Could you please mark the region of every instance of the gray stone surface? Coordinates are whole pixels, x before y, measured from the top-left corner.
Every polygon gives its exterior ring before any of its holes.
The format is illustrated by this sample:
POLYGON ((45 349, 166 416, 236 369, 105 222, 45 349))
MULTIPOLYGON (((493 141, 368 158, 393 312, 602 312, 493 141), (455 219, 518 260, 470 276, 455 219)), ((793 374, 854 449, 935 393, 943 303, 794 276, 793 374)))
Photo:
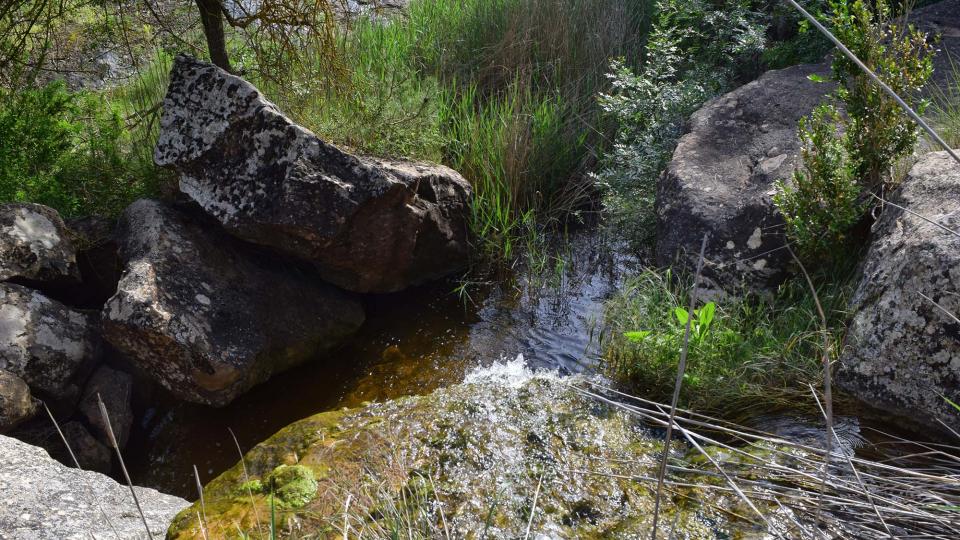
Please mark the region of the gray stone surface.
POLYGON ((114 435, 121 449, 126 446, 134 419, 131 402, 133 384, 132 377, 128 374, 102 365, 94 373, 86 385, 80 407, 80 412, 86 420, 94 429, 97 436, 102 443, 110 446, 110 439, 99 407, 98 394, 103 402, 109 416, 114 435))
POLYGON ((158 382, 183 400, 220 406, 278 372, 332 348, 357 329, 364 320, 363 308, 351 297, 307 273, 289 267, 271 257, 254 254, 196 209, 180 209, 143 199, 132 204, 123 214, 118 234, 125 270, 116 294, 107 302, 102 315, 104 337, 158 382))
POLYGON ((54 398, 64 397, 73 377, 86 361, 94 358, 98 351, 98 341, 95 320, 92 316, 72 310, 60 303, 46 297, 38 292, 21 286, 8 283, 0 283, 0 369, 5 369, 23 378, 34 391, 39 390, 54 398))
POLYGON ((960 324, 923 295, 929 297, 953 316, 960 316, 960 237, 948 232, 911 213, 915 213, 955 231, 960 231, 960 168, 944 151, 926 155, 914 166, 900 189, 891 196, 891 202, 911 210, 907 212, 888 205, 872 231, 873 240, 862 267, 860 282, 852 300, 854 315, 849 327, 836 379, 843 388, 872 405, 909 418, 913 426, 924 424, 940 428, 939 420, 960 431, 960 413, 947 404, 942 396, 957 400, 960 396, 960 324))
POLYGON ((768 72, 757 80, 709 102, 690 118, 688 133, 681 138, 667 169, 658 183, 657 202, 657 264, 665 266, 676 266, 693 274, 704 232, 710 234, 702 283, 708 297, 741 292, 742 288, 762 293, 772 290, 786 277, 791 258, 786 250, 782 219, 772 201, 776 180, 789 179, 800 162, 800 143, 797 133, 799 119, 807 114, 835 88, 833 84, 813 82, 807 77, 813 73, 829 79, 829 67, 825 64, 799 66, 768 72))
POLYGON ((38 403, 33 399, 28 386, 21 378, 6 370, 0 368, 0 433, 9 431, 24 421, 34 416, 38 410, 38 403))
POLYGON ((180 189, 238 237, 314 262, 326 280, 343 288, 360 292, 392 292, 450 274, 466 266, 469 251, 466 219, 472 187, 457 172, 439 165, 358 157, 324 141, 289 120, 250 84, 211 65, 178 55, 173 68, 154 159, 158 165, 173 168, 180 176, 180 189))
MULTIPOLYGON (((67 467, 49 457, 44 450, 5 436, 0 436, 0 538, 7 540, 79 540, 102 539, 141 540, 147 536, 128 487, 102 474, 67 467)), ((189 503, 185 500, 146 488, 136 487, 136 492, 154 538, 163 538, 172 518, 189 503)))
POLYGON ((910 21, 920 29, 939 39, 937 46, 938 52, 934 59, 934 72, 931 82, 931 87, 944 90, 957 83, 953 77, 953 65, 960 67, 960 0, 946 0, 916 10, 911 14, 910 21))
POLYGON ((75 250, 63 221, 55 210, 38 204, 22 203, 9 203, 0 205, 0 281, 16 278, 41 282, 64 280, 79 281, 79 276, 75 250))

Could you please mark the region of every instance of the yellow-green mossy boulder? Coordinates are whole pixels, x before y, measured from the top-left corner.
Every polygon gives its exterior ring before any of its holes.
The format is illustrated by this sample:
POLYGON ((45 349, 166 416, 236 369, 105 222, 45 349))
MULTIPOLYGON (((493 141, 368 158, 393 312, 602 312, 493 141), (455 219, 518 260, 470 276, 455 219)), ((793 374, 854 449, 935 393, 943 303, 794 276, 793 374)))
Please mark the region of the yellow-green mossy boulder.
MULTIPOLYGON (((291 425, 245 454, 246 476, 240 463, 205 486, 206 520, 201 527, 199 503, 179 514, 168 534, 169 539, 225 538, 268 538, 271 512, 275 515, 279 538, 358 538, 410 537, 427 538, 523 538, 529 522, 532 537, 567 538, 648 538, 653 516, 655 474, 662 441, 630 415, 584 395, 575 388, 587 384, 584 379, 531 374, 519 359, 468 377, 464 383, 421 397, 410 397, 350 410, 322 413, 291 425)), ((676 526, 684 539, 721 538, 729 525, 722 511, 723 501, 703 506, 675 489, 669 489, 660 510, 666 527, 676 526)), ((675 457, 682 458, 682 447, 678 444, 675 457)))

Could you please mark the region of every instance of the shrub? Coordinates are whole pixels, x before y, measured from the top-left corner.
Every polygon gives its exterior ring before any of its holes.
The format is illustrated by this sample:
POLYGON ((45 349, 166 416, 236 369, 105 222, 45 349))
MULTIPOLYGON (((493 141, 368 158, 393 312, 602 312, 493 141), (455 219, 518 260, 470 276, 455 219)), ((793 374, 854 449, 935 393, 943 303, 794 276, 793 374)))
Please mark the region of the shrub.
POLYGON ((100 95, 83 92, 68 92, 62 83, 53 83, 42 88, 18 91, 0 90, 3 105, 0 105, 0 200, 37 202, 55 208, 66 217, 84 214, 116 215, 134 198, 155 193, 159 180, 158 171, 140 154, 131 154, 132 141, 117 107, 100 95))
POLYGON ((864 205, 860 198, 861 189, 855 178, 843 131, 844 121, 834 105, 825 104, 815 109, 811 116, 801 119, 799 127, 799 133, 802 144, 803 169, 794 173, 792 185, 778 182, 774 201, 786 221, 788 236, 796 243, 801 254, 808 259, 814 259, 822 255, 839 253, 848 239, 848 231, 863 215, 864 205))
POLYGON ((684 120, 708 99, 724 90, 744 72, 744 66, 754 65, 765 45, 763 16, 752 9, 748 2, 730 0, 717 7, 703 1, 660 0, 657 4, 658 14, 648 40, 643 67, 638 71, 623 60, 615 59, 610 65, 611 92, 600 94, 599 101, 603 110, 618 126, 615 143, 605 157, 603 166, 593 179, 606 192, 605 207, 618 225, 631 239, 647 243, 652 240, 656 179, 668 160, 681 133, 684 120))
MULTIPOLYGON (((786 220, 788 238, 796 243, 807 259, 823 259, 837 256, 853 225, 862 219, 867 208, 867 193, 878 193, 895 188, 898 177, 890 173, 892 166, 912 152, 919 136, 918 127, 899 105, 852 62, 838 53, 833 64, 833 74, 839 84, 835 97, 844 104, 847 117, 842 117, 833 106, 821 106, 800 124, 800 137, 803 142, 804 170, 794 175, 793 187, 779 184, 775 202, 786 220)), ((931 49, 924 34, 914 29, 903 30, 889 21, 890 10, 885 0, 876 0, 873 10, 861 0, 850 3, 831 0, 832 22, 837 37, 900 96, 913 104, 920 114, 927 104, 916 96, 932 73, 931 49)))
MULTIPOLYGON (((913 151, 919 135, 917 124, 891 98, 850 60, 841 54, 837 54, 833 64, 833 75, 840 84, 836 95, 844 104, 850 119, 848 129, 848 146, 855 178, 868 189, 889 189, 894 187, 889 171, 895 162, 913 151)), ((890 87, 922 115, 928 103, 919 98, 919 93, 932 74, 932 48, 922 31, 900 26, 890 20, 890 8, 886 0, 873 0, 873 8, 863 0, 850 3, 844 0, 831 0, 832 26, 837 37, 890 87)))

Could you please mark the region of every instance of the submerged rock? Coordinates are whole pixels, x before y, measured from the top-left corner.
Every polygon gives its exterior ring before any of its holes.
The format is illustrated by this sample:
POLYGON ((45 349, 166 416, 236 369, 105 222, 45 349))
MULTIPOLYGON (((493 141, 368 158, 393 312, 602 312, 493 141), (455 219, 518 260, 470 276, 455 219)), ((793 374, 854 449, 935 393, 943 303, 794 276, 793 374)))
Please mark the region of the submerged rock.
POLYGON ((37 204, 25 203, 8 203, 0 205, 0 281, 18 279, 32 282, 79 281, 79 273, 76 260, 76 253, 64 222, 56 211, 48 207, 37 204))
POLYGON ((37 401, 33 399, 28 386, 20 377, 4 369, 0 369, 0 433, 8 431, 35 415, 39 409, 37 401))
MULTIPOLYGON (((129 488, 99 473, 69 468, 52 459, 43 449, 0 435, 0 534, 6 540, 88 540, 92 538, 116 538, 120 540, 140 540, 147 535, 129 488)), ((162 538, 173 516, 189 503, 185 500, 146 488, 136 487, 135 491, 154 538, 162 538)))
POLYGON ((224 225, 228 231, 244 240, 271 247, 315 263, 326 280, 346 289, 361 292, 391 292, 444 276, 466 266, 468 250, 466 217, 471 193, 470 185, 456 172, 444 166, 355 156, 316 137, 313 133, 291 122, 251 84, 216 67, 185 56, 178 56, 173 67, 154 162, 175 169, 180 175, 180 189, 224 225))
POLYGON ((808 114, 836 87, 832 84, 814 82, 807 77, 814 74, 829 79, 830 69, 827 64, 799 66, 768 72, 757 80, 709 102, 691 117, 689 132, 680 139, 672 160, 658 183, 657 196, 657 264, 664 266, 675 265, 692 274, 695 270, 703 235, 709 233, 702 283, 708 296, 740 292, 744 289, 763 293, 775 290, 788 274, 791 257, 785 249, 784 222, 772 201, 776 180, 789 180, 800 163, 800 143, 797 132, 799 119, 808 114))
POLYGON ((913 168, 899 189, 890 196, 891 203, 907 208, 908 212, 888 204, 872 230, 873 240, 862 266, 860 282, 851 301, 854 315, 847 332, 846 342, 837 375, 841 386, 867 403, 910 419, 911 424, 923 424, 942 429, 941 420, 955 430, 960 430, 960 413, 946 402, 944 397, 957 401, 960 391, 960 323, 955 318, 960 315, 960 168, 944 151, 925 155, 913 168), (949 232, 933 223, 954 231, 949 232))
POLYGON ((94 358, 98 350, 98 340, 95 320, 92 316, 72 310, 64 305, 28 288, 8 283, 0 283, 0 368, 12 372, 27 382, 31 389, 40 391, 54 398, 61 398, 70 393, 75 393, 76 389, 68 390, 74 376, 85 362, 94 358))
POLYGON ((131 375, 102 365, 96 370, 87 383, 80 406, 80 411, 90 426, 94 428, 100 441, 105 444, 110 445, 109 435, 99 407, 98 395, 103 402, 109 417, 114 436, 121 449, 125 447, 127 442, 134 419, 131 402, 133 383, 131 375))
MULTIPOLYGON (((205 487, 207 536, 218 537, 256 530, 257 517, 270 515, 269 493, 274 493, 280 525, 302 537, 323 536, 331 523, 343 524, 345 507, 349 507, 348 525, 355 531, 364 528, 371 537, 389 537, 387 531, 409 519, 422 537, 472 538, 489 526, 488 538, 523 538, 537 492, 531 538, 649 538, 654 502, 653 485, 640 479, 654 476, 662 441, 627 414, 581 394, 572 386, 584 381, 530 373, 519 360, 471 375, 466 382, 422 397, 410 397, 360 408, 319 414, 291 425, 246 453, 247 478, 240 463, 205 487)), ((676 523, 684 538, 714 538, 729 525, 724 515, 712 508, 665 499, 662 511, 666 523, 676 523)), ((194 507, 184 510, 171 526, 168 539, 202 538, 194 507)))
POLYGON ((131 205, 122 216, 118 237, 125 270, 116 294, 108 301, 103 312, 103 336, 172 393, 186 401, 222 406, 269 377, 334 346, 357 329, 365 319, 361 306, 346 294, 294 268, 284 268, 280 262, 256 256, 204 217, 151 200, 140 200, 131 205))

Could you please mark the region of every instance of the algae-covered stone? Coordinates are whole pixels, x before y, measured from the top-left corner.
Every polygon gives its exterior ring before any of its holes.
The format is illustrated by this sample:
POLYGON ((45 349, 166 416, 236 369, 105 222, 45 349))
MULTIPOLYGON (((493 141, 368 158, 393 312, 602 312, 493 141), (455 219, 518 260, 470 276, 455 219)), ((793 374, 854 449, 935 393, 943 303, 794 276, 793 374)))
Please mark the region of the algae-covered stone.
POLYGON ((293 508, 299 508, 310 502, 316 495, 318 484, 313 472, 310 468, 300 465, 280 465, 267 476, 266 485, 261 489, 267 489, 277 497, 282 504, 293 508))
MULTIPOLYGON (((205 487, 207 537, 236 537, 237 527, 248 532, 256 531, 257 519, 271 514, 271 494, 279 525, 307 538, 339 533, 345 518, 353 531, 363 529, 372 537, 386 537, 397 524, 425 537, 481 538, 485 529, 487 538, 522 538, 533 511, 532 537, 567 538, 649 538, 655 496, 646 478, 654 477, 662 441, 630 415, 592 399, 573 388, 581 380, 530 374, 519 361, 471 376, 463 383, 426 396, 405 398, 355 409, 323 413, 290 425, 245 455, 246 474, 240 463, 205 487), (289 503, 303 494, 311 496, 300 508, 289 503)), ((718 538, 730 521, 710 505, 699 505, 678 497, 665 499, 662 508, 665 523, 676 523, 687 539, 718 538)), ((180 513, 168 533, 168 539, 203 538, 195 506, 180 513)))

